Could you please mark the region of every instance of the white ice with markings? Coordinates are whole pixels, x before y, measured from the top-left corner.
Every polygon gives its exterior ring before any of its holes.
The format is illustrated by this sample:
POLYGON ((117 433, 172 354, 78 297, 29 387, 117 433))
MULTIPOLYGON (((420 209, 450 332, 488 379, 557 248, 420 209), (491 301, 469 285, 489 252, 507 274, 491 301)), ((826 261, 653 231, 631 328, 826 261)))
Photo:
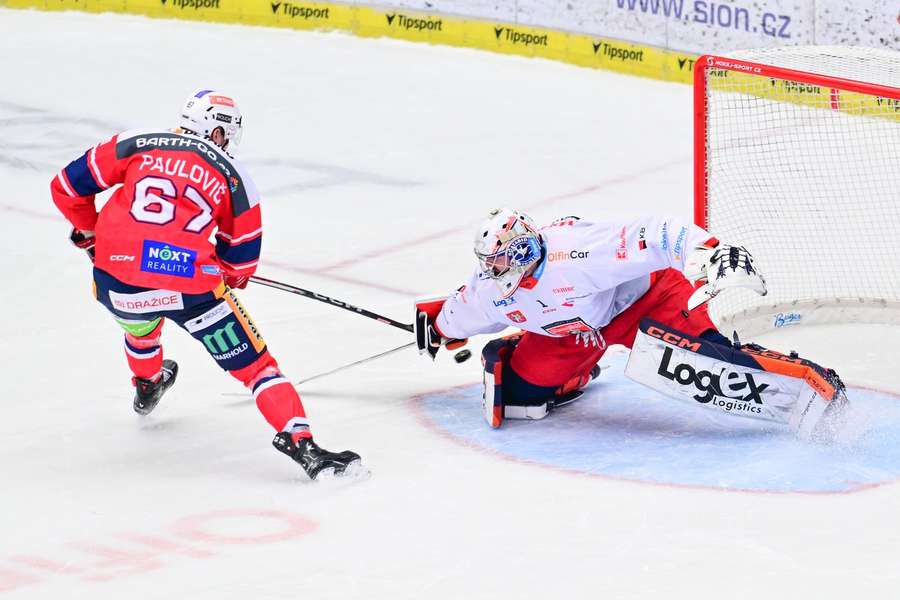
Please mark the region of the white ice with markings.
MULTIPOLYGON (((433 365, 409 350, 300 387, 314 433, 325 448, 357 450, 373 474, 367 480, 308 482, 297 466, 270 447, 272 432, 238 384, 218 370, 202 347, 175 326, 164 331, 165 354, 180 363, 179 381, 151 417, 135 416, 119 327, 92 298, 88 263, 67 241, 68 228, 49 200, 49 180, 69 160, 120 129, 172 126, 184 96, 200 85, 227 89, 240 100, 247 124, 240 155, 261 189, 266 232, 260 274, 321 292, 409 323, 413 295, 448 291, 463 283, 473 265, 469 230, 495 204, 527 208, 539 222, 570 214, 601 218, 652 213, 691 214, 691 89, 540 61, 384 40, 115 16, 0 10, 0 173, 5 193, 0 197, 4 391, 0 418, 0 598, 135 599, 352 598, 381 599, 890 597, 898 585, 897 483, 897 354, 892 332, 876 327, 788 329, 761 341, 835 366, 849 384, 874 389, 858 393, 874 422, 864 445, 830 451, 800 446, 780 435, 669 402, 621 379, 622 354, 609 354, 610 367, 582 399, 543 421, 488 431, 478 415, 478 358, 458 366, 446 352, 433 365)), ((409 333, 270 288, 251 287, 240 295, 286 374, 296 381, 410 341, 409 333)))

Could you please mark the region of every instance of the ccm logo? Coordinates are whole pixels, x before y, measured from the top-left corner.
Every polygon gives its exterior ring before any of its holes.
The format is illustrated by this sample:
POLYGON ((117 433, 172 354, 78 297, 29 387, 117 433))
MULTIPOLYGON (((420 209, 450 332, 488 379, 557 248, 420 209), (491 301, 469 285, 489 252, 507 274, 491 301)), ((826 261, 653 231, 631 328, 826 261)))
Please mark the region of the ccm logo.
POLYGON ((110 255, 110 262, 132 262, 135 260, 135 256, 123 255, 110 255))
POLYGON ((682 337, 670 332, 662 330, 652 325, 647 331, 647 334, 679 348, 685 348, 695 352, 700 350, 701 346, 700 342, 692 342, 682 337))

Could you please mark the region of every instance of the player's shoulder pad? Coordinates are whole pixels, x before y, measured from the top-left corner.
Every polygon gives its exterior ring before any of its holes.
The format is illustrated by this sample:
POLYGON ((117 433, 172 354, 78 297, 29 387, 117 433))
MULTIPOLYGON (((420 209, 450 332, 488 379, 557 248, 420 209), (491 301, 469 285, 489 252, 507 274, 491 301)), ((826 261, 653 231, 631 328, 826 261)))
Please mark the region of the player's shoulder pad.
POLYGON ((142 129, 128 131, 119 136, 116 143, 116 158, 123 159, 138 153, 154 150, 188 152, 195 154, 220 173, 225 180, 230 191, 233 216, 238 216, 259 204, 259 192, 243 167, 232 157, 209 140, 185 132, 161 129, 142 129))

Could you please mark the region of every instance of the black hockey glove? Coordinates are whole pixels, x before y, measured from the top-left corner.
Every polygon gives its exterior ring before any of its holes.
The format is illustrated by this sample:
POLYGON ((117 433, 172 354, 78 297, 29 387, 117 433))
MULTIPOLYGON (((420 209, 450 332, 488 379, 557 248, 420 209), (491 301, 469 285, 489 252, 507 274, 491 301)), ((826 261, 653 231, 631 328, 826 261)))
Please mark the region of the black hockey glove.
POLYGON ((95 237, 93 232, 91 230, 86 232, 73 228, 70 234, 69 238, 73 245, 86 251, 92 263, 94 262, 95 256, 95 237))
POLYGON ((420 354, 428 353, 434 361, 438 351, 443 344, 445 340, 435 328, 428 314, 423 311, 419 311, 416 316, 415 328, 416 342, 420 354))

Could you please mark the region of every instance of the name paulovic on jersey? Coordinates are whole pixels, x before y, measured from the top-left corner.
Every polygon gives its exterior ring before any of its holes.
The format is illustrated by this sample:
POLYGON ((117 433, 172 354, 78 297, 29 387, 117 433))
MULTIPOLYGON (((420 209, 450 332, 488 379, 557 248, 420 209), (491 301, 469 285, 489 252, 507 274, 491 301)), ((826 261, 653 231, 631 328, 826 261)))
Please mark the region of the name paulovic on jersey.
POLYGON ((216 175, 198 164, 193 165, 188 169, 186 160, 182 159, 155 157, 145 153, 141 158, 141 162, 137 169, 142 171, 157 172, 172 177, 179 177, 190 181, 199 186, 204 195, 216 204, 220 204, 227 189, 226 185, 217 180, 216 175))

